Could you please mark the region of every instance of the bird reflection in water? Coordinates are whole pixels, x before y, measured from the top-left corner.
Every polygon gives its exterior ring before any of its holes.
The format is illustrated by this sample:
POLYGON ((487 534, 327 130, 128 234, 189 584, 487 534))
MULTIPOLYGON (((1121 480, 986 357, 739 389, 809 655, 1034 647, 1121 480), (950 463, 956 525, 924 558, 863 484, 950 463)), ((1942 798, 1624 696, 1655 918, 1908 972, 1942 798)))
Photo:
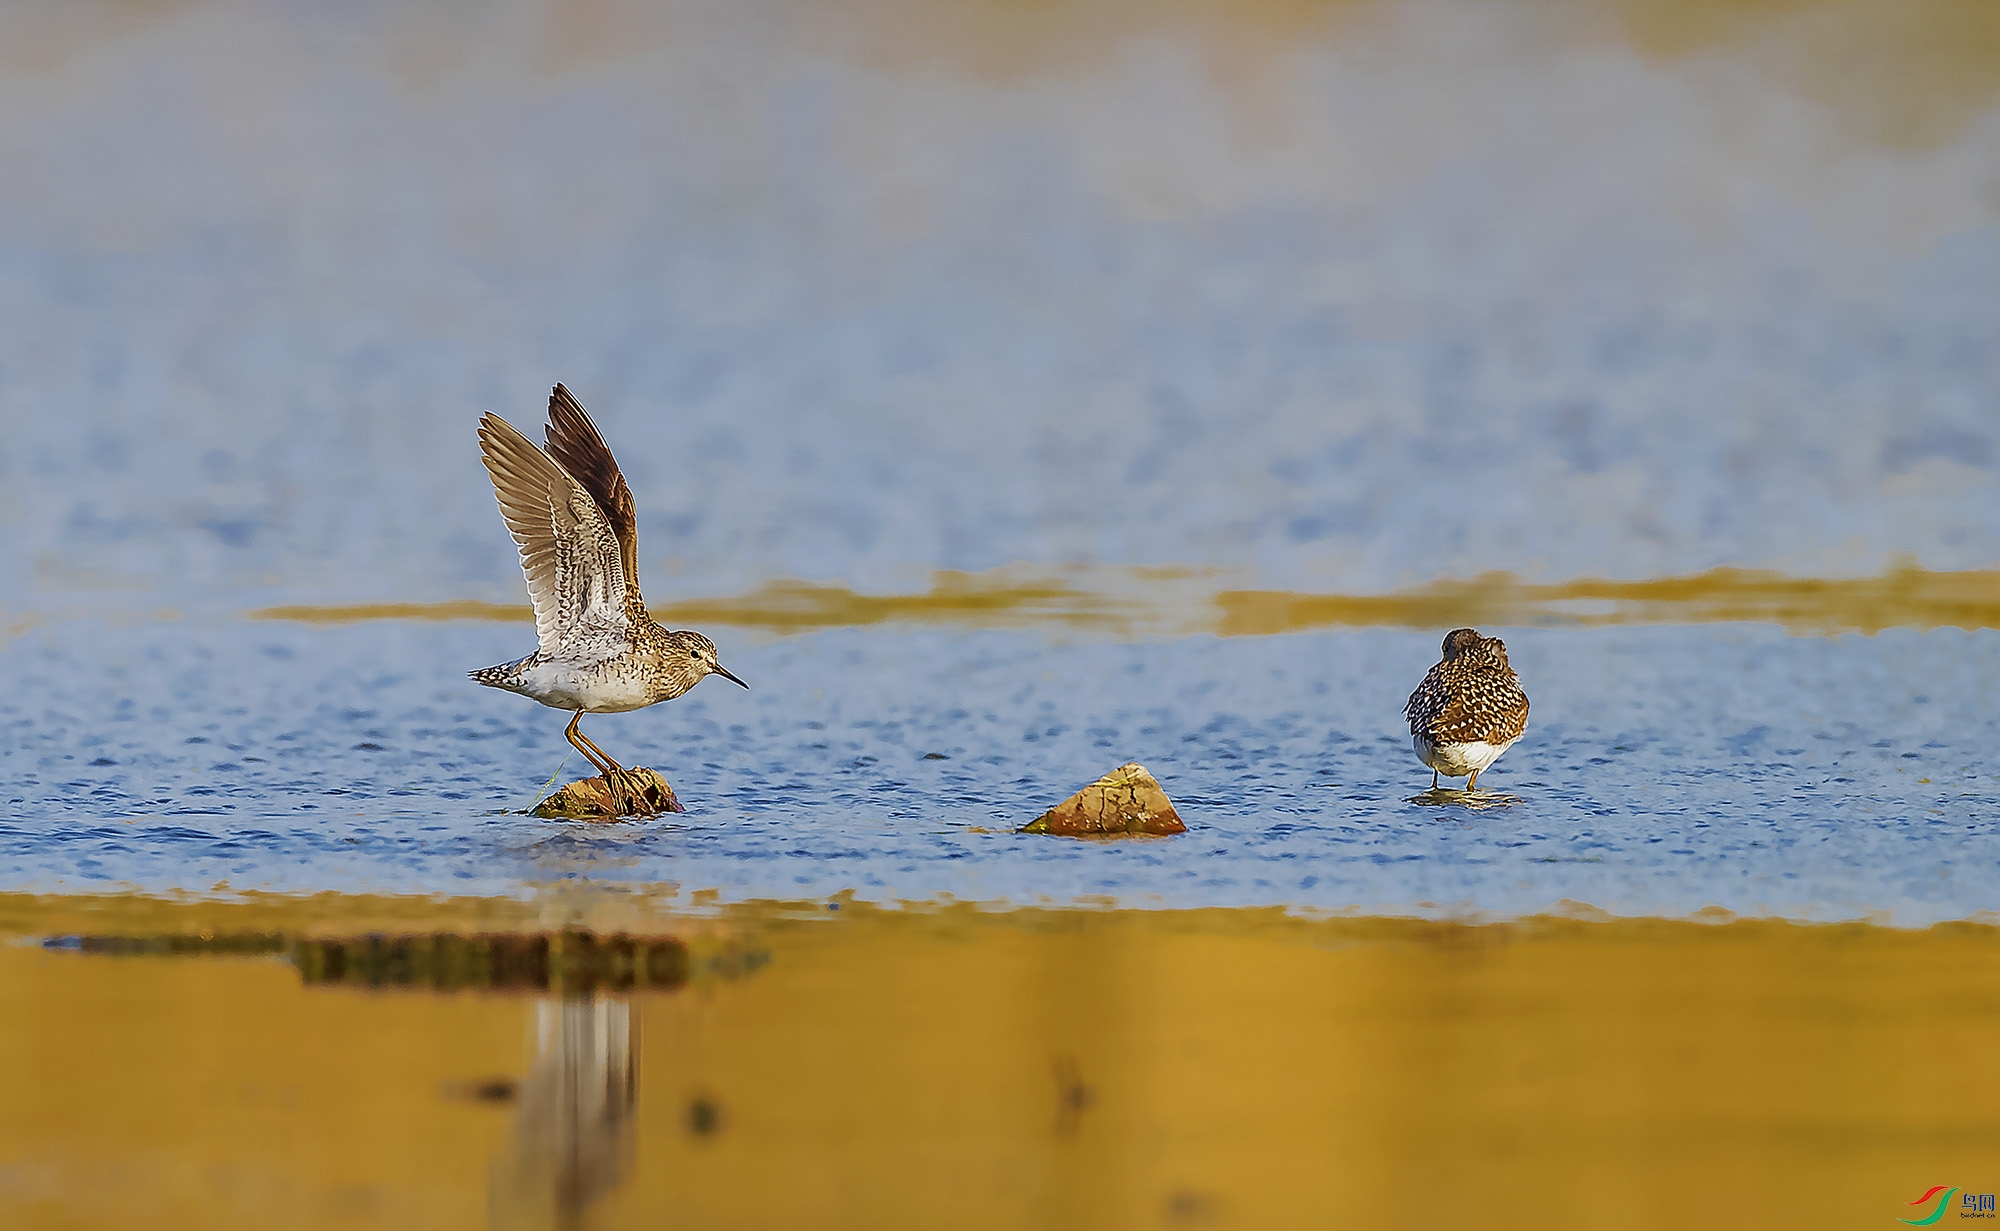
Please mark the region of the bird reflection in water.
MULTIPOLYGON (((676 993, 694 973, 686 943, 672 935, 632 935, 573 928, 546 932, 367 934, 351 936, 292 935, 276 932, 125 935, 55 935, 42 939, 48 951, 123 957, 282 957, 292 963, 306 988, 381 993, 403 992, 532 996, 536 1056, 524 1079, 503 1075, 445 1085, 444 1096, 491 1104, 515 1104, 514 1129, 488 1168, 489 1227, 515 1229, 580 1227, 591 1208, 633 1174, 638 1087, 637 997, 676 993)), ((704 977, 728 980, 749 976, 768 960, 768 954, 727 941, 706 947, 698 963, 704 977)), ((722 1103, 704 1091, 689 1104, 687 1128, 696 1137, 713 1138, 725 1126, 722 1103)))
POLYGON ((1523 802, 1520 796, 1502 792, 1487 790, 1474 791, 1440 787, 1409 797, 1405 802, 1416 805, 1440 808, 1455 807, 1476 811, 1508 808, 1523 802))
POLYGON ((1052 1063, 1057 1086, 1057 1101, 1058 1107, 1055 1130, 1057 1136, 1066 1137, 1074 1135, 1084 1114, 1095 1101, 1096 1090, 1084 1081, 1080 1068, 1074 1056, 1065 1054, 1057 1056, 1052 1063))
POLYGON ((494 1161, 489 1174, 489 1226, 496 1229, 580 1227, 586 1209, 619 1186, 632 1170, 638 1089, 638 1041, 633 1003, 619 997, 544 998, 535 1003, 536 1055, 531 1071, 518 1087, 518 1108, 511 1139, 494 1161))

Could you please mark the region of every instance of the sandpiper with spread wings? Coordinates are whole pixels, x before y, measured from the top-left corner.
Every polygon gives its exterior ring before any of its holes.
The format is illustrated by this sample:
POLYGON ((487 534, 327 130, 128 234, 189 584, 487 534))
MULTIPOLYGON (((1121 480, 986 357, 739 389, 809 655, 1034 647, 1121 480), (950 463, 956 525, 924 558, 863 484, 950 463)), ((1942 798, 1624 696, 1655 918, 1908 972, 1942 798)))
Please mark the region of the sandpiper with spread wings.
POLYGON ((1405 706, 1417 758, 1434 770, 1433 790, 1437 790, 1439 774, 1455 777, 1468 776, 1467 791, 1475 790, 1478 775, 1521 738, 1525 730, 1530 704, 1509 662, 1504 641, 1465 627, 1451 631, 1443 640, 1441 661, 1432 667, 1405 706))
POLYGON ((635 507, 631 492, 612 454, 590 417, 563 384, 556 385, 549 401, 545 451, 491 412, 482 416, 479 431, 483 460, 491 476, 503 518, 518 547, 535 616, 538 649, 520 660, 470 672, 476 682, 524 694, 552 708, 574 711, 565 736, 600 771, 613 791, 624 789, 643 804, 644 794, 620 783, 627 771, 578 730, 583 712, 624 712, 679 697, 711 673, 749 687, 720 664, 712 641, 698 632, 665 630, 651 618, 641 597, 637 576, 635 507))

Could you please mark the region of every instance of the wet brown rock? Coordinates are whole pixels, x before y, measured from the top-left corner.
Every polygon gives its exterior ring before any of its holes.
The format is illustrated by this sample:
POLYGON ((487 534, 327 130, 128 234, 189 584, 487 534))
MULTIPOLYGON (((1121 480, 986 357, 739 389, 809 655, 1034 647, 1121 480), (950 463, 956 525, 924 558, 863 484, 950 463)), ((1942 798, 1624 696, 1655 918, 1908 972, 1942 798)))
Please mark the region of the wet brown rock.
POLYGON ((1158 782, 1142 765, 1128 762, 1072 796, 1022 828, 1020 832, 1076 836, 1139 835, 1171 835, 1185 832, 1186 828, 1158 782))
POLYGON ((531 814, 547 819, 606 821, 685 810, 664 778, 649 768, 635 767, 624 771, 609 782, 604 776, 594 776, 569 783, 535 806, 531 814))

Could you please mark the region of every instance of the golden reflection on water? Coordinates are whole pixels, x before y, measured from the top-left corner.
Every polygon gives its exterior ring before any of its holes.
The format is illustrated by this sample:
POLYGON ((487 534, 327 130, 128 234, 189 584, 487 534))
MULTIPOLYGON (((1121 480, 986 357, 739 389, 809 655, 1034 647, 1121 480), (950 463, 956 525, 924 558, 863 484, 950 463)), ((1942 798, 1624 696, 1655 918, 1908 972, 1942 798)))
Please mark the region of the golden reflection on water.
POLYGON ((1727 1227, 1884 1225, 1932 1183, 1996 1187, 2000 1086, 2000 928, 1975 922, 1914 931, 1762 921, 1541 918, 1486 926, 1378 918, 1299 919, 1274 910, 1093 911, 762 904, 678 916, 640 895, 559 903, 318 898, 199 903, 0 896, 0 925, 14 937, 89 936, 65 949, 0 945, 0 1041, 11 1075, 0 1087, 0 1223, 9 1226, 402 1226, 1309 1227, 1350 1225, 1727 1227), (588 919, 604 952, 613 926, 689 956, 678 983, 575 995, 520 983, 443 992, 407 955, 483 935, 505 918, 564 948, 588 919), (345 946, 371 974, 311 983, 296 958, 310 947, 345 946), (553 933, 533 922, 552 909, 573 919, 553 933))
MULTIPOLYGON (((1890 627, 2000 629, 2000 571, 1939 572, 1907 567, 1864 578, 1801 578, 1765 571, 1722 568, 1695 575, 1632 581, 1587 578, 1555 583, 1531 583, 1499 571, 1466 580, 1445 580, 1381 596, 1206 588, 1211 573, 1190 569, 1101 569, 1054 577, 1028 577, 1012 568, 981 574, 939 572, 926 593, 871 595, 834 585, 779 580, 741 597, 693 600, 656 606, 654 616, 668 625, 749 627, 779 634, 897 622, 996 628, 1055 626, 1131 635, 1266 635, 1332 627, 1575 626, 1741 622, 1776 624, 1796 633, 1878 632, 1890 627)), ((251 612, 251 618, 333 623, 386 619, 531 621, 528 606, 454 600, 428 604, 369 604, 273 607, 251 612)))

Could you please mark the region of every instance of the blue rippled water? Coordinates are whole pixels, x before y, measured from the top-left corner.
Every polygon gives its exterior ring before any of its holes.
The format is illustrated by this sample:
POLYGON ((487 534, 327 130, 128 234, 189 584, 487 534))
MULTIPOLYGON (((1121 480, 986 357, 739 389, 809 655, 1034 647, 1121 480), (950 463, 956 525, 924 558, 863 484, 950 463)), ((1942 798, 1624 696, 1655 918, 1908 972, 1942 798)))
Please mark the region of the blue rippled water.
POLYGON ((559 713, 469 683, 461 670, 513 653, 528 636, 526 625, 380 622, 327 627, 269 622, 167 622, 119 627, 83 623, 29 634, 12 647, 17 671, 0 705, 0 847, 11 888, 513 893, 580 879, 734 900, 854 894, 869 901, 1074 902, 1175 906, 1279 904, 1300 908, 1501 916, 1584 903, 1619 914, 1685 914, 1713 904, 1737 913, 1926 923, 2000 908, 2000 722, 1988 701, 2000 683, 2000 635, 1949 631, 1803 639, 1752 626, 1510 630, 1509 643, 1535 705, 1529 734, 1485 783, 1517 802, 1480 810, 1413 802, 1430 784, 1403 737, 1399 705, 1436 653, 1432 637, 1386 630, 1155 642, 1057 641, 1035 632, 843 630, 758 643, 722 632, 725 660, 755 685, 749 694, 712 685, 653 710, 587 721, 614 756, 663 769, 691 807, 685 815, 607 828, 519 816, 566 752, 559 713), (1128 757, 1152 767, 1192 826, 1185 838, 1114 843, 1029 838, 1004 832, 1128 757))

